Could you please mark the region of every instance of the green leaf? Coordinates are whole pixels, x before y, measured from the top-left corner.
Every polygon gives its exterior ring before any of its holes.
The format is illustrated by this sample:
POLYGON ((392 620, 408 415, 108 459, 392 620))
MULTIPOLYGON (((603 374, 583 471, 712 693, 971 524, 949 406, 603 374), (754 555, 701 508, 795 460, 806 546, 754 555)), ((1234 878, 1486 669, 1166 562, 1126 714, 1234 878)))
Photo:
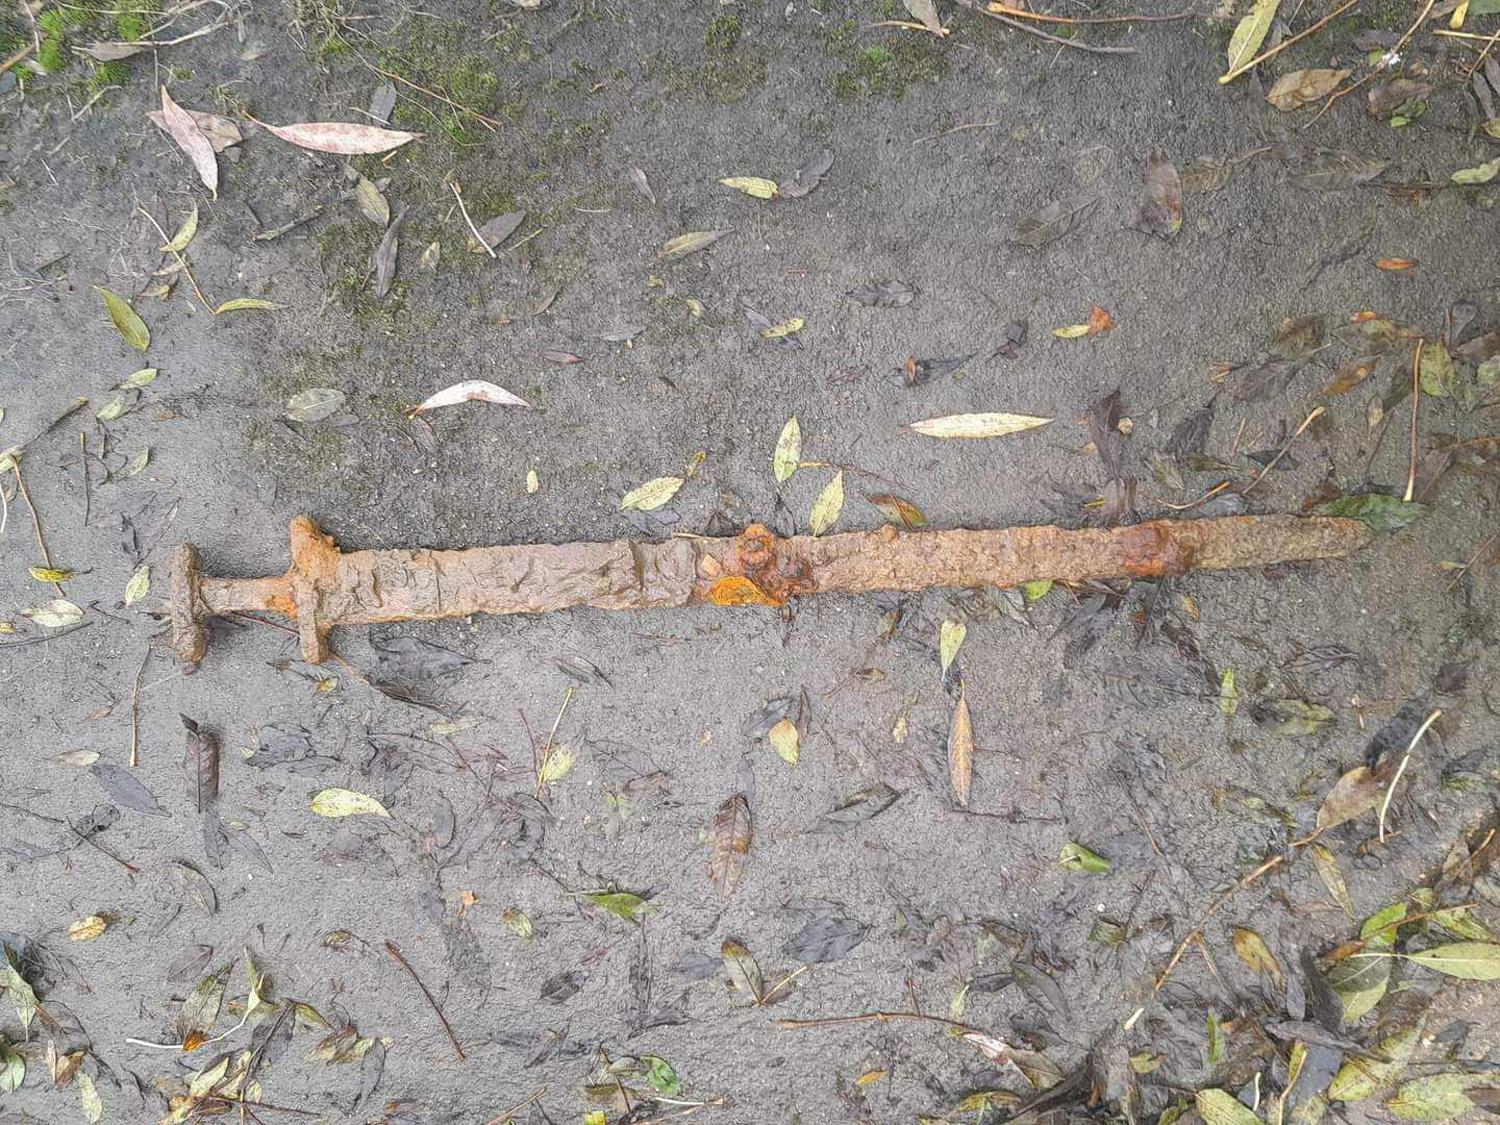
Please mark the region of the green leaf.
POLYGON ((161 247, 162 251, 180 253, 186 250, 196 234, 199 224, 199 212, 196 202, 193 202, 192 209, 170 241, 161 247))
POLYGON ((78 1090, 80 1109, 88 1123, 95 1125, 102 1120, 104 1110, 103 1103, 92 1078, 86 1072, 80 1071, 75 1075, 74 1084, 78 1090))
POLYGON ((1387 1102, 1387 1106, 1397 1117, 1415 1121, 1442 1121, 1467 1113, 1475 1107, 1473 1101, 1467 1097, 1465 1091, 1477 1085, 1486 1084, 1484 1076, 1459 1073, 1448 1073, 1417 1079, 1403 1084, 1387 1102))
POLYGON ((1196 1106, 1206 1125, 1261 1125, 1260 1120, 1255 1114, 1227 1092, 1215 1088, 1198 1091, 1195 1097, 1196 1106))
POLYGON ((1023 598, 1027 605, 1031 605, 1045 597, 1053 587, 1055 580, 1048 578, 1032 580, 1022 583, 1020 588, 1023 594, 1023 598))
POLYGON ((16 1012, 23 1029, 28 1029, 40 1005, 33 989, 12 962, 12 955, 9 947, 0 946, 0 984, 7 994, 16 1012))
POLYGON ((11 1093, 19 1089, 25 1077, 26 1069, 25 1058, 6 1041, 0 1037, 0 1093, 11 1093))
POLYGON ((20 611, 23 615, 38 625, 47 628, 64 628, 77 624, 83 617, 83 610, 75 604, 65 599, 59 598, 20 611))
POLYGON ((1391 958, 1388 953, 1394 945, 1397 923, 1406 917, 1406 903, 1396 903, 1366 919, 1359 933, 1365 944, 1363 949, 1338 962, 1328 974, 1328 984, 1343 1002, 1345 1020, 1350 1023, 1356 1022, 1375 1007, 1385 995, 1391 975, 1391 958))
POLYGON ((1211 1008, 1206 1019, 1206 1028, 1207 1046, 1206 1053, 1208 1062, 1211 1066, 1221 1063, 1227 1055, 1227 1050, 1221 1021, 1216 1011, 1211 1008))
POLYGON ((1227 52, 1227 66, 1225 76, 1219 80, 1223 83, 1246 63, 1253 59, 1266 39, 1276 15, 1280 0, 1255 0, 1250 12, 1238 23, 1231 37, 1227 52))
POLYGON ((1234 669, 1230 666, 1222 672, 1218 701, 1221 712, 1226 718, 1234 716, 1237 711, 1239 703, 1239 698, 1234 669))
POLYGON ((124 593, 124 604, 128 606, 133 605, 147 596, 150 588, 150 569, 149 564, 142 564, 134 573, 127 583, 124 593))
POLYGON ((1427 505, 1414 502, 1408 503, 1395 496, 1375 493, 1356 496, 1347 496, 1319 505, 1316 510, 1317 514, 1358 519, 1364 522, 1376 532, 1387 532, 1405 528, 1426 514, 1429 509, 1427 505))
POLYGON ((628 892, 595 892, 581 895, 584 900, 616 916, 629 921, 634 921, 650 909, 649 903, 639 895, 628 892))
POLYGON ((96 291, 101 295, 110 319, 125 342, 136 350, 145 351, 149 345, 150 335, 148 328, 126 299, 111 290, 103 287, 95 286, 96 291))
POLYGON ((1424 345, 1421 350, 1418 365, 1420 386, 1423 393, 1433 397, 1450 397, 1456 389, 1457 377, 1455 366, 1446 346, 1440 342, 1433 342, 1424 345))
POLYGON ((668 1096, 677 1096, 681 1090, 681 1083, 675 1070, 663 1057, 652 1055, 646 1055, 640 1060, 648 1064, 648 1083, 658 1092, 668 1096))
POLYGON ((653 479, 627 492, 621 501, 620 510, 631 510, 650 511, 660 508, 674 497, 684 482, 684 477, 668 476, 653 479))
POLYGON ((1444 944, 1411 954, 1407 959, 1446 975, 1464 979, 1487 981, 1500 979, 1500 944, 1487 942, 1470 941, 1444 944))
POLYGON ((242 297, 228 300, 222 303, 212 311, 216 315, 235 311, 250 310, 275 310, 285 307, 279 303, 257 298, 242 297))
POLYGON ((1075 842, 1068 842, 1061 850, 1059 862, 1066 870, 1101 874, 1108 873, 1111 868, 1110 862, 1102 856, 1082 844, 1075 842))
POLYGON ((840 470, 825 487, 811 509, 809 520, 810 531, 815 536, 822 535, 833 527, 841 514, 844 501, 844 474, 840 470))
POLYGON ((778 482, 784 482, 794 474, 800 465, 802 454, 802 437, 798 418, 794 415, 785 424, 779 436, 773 455, 773 472, 778 482))
POLYGON ((1389 1083, 1401 1072, 1412 1055, 1420 1037, 1422 1028, 1420 1024, 1387 1037, 1378 1044, 1378 1054, 1384 1058, 1366 1057, 1351 1057, 1341 1066, 1328 1087, 1328 1096, 1331 1100, 1353 1102, 1362 1100, 1389 1083))
POLYGON ((96 413, 96 419, 101 422, 108 422, 113 421, 124 415, 134 405, 132 401, 124 396, 117 395, 96 413))
POLYGON ((941 671, 945 677, 966 638, 967 630, 965 623, 945 619, 940 626, 940 643, 939 647, 941 671))
POLYGON ((1478 185, 1488 183, 1500 174, 1500 157, 1477 166, 1457 171, 1451 175, 1452 182, 1462 185, 1478 185))
POLYGON ((321 816, 332 818, 338 818, 356 815, 371 815, 388 818, 390 814, 381 802, 366 794, 342 788, 333 787, 322 790, 313 796, 310 803, 311 810, 321 816))
POLYGON ((141 389, 150 383, 157 377, 158 369, 154 368, 143 368, 134 372, 117 385, 116 389, 123 390, 141 389))
POLYGON ((75 573, 72 569, 57 567, 31 566, 28 572, 31 578, 41 583, 59 583, 71 579, 75 573))

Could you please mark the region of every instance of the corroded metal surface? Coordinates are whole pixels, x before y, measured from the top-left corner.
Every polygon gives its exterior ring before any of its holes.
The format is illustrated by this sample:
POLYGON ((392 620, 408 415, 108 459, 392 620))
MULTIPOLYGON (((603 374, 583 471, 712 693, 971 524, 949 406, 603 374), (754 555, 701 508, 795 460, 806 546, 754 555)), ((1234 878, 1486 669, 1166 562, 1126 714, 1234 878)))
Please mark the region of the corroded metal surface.
POLYGON ((343 552, 305 516, 290 524, 291 565, 285 575, 258 579, 218 579, 202 576, 197 552, 189 546, 178 547, 171 559, 171 615, 176 653, 191 663, 203 658, 208 617, 238 612, 273 612, 296 620, 304 658, 315 663, 328 658, 328 630, 334 626, 486 614, 538 613, 579 606, 613 609, 677 607, 693 604, 778 606, 804 594, 1012 586, 1035 579, 1150 577, 1339 557, 1359 548, 1371 534, 1361 521, 1322 517, 1244 516, 1195 520, 1158 520, 1121 528, 1071 530, 1048 526, 992 530, 900 531, 889 526, 873 532, 779 538, 759 523, 733 538, 682 537, 656 543, 631 541, 482 547, 458 551, 392 550, 343 552))

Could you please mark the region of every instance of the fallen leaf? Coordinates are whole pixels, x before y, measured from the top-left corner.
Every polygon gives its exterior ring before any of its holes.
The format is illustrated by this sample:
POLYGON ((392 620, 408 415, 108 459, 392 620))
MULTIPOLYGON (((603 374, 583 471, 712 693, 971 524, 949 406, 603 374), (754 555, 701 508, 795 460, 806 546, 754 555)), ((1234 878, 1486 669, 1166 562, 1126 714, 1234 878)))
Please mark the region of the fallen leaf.
POLYGON ((790 718, 783 718, 776 723, 767 734, 767 739, 780 757, 789 764, 794 765, 798 764, 800 753, 800 735, 796 725, 790 718))
POLYGON ((71 48, 82 53, 99 62, 119 61, 132 57, 145 51, 154 49, 151 43, 118 41, 100 41, 86 45, 76 45, 71 48))
POLYGON ((1477 166, 1456 171, 1449 177, 1453 183, 1463 185, 1481 185, 1489 182, 1500 174, 1500 156, 1477 166))
POLYGON ((149 592, 150 586, 150 568, 148 564, 142 564, 132 575, 125 587, 123 599, 124 605, 129 606, 133 605, 145 598, 149 592))
POLYGON ((1354 910, 1344 878, 1337 859, 1329 848, 1323 845, 1314 843, 1310 846, 1309 850, 1320 878, 1331 896, 1350 918, 1354 918, 1354 910))
POLYGON ((636 921, 651 908, 649 902, 641 896, 630 892, 613 891, 588 893, 581 896, 584 900, 616 916, 628 921, 636 921))
POLYGON ((743 872, 753 835, 753 826, 748 802, 744 795, 737 793, 727 798, 718 809, 711 828, 710 839, 709 878, 719 895, 726 897, 732 894, 743 872))
POLYGON ((96 939, 105 933, 109 924, 107 919, 99 915, 90 915, 70 923, 68 927, 68 934, 70 939, 76 942, 90 941, 96 939))
POLYGON ((1416 268, 1419 264, 1418 260, 1407 258, 1383 258, 1377 260, 1375 264, 1377 269, 1390 272, 1397 272, 1406 271, 1416 268))
MULTIPOLYGON (((240 129, 234 121, 209 112, 190 110, 186 110, 200 131, 210 142, 216 152, 221 152, 230 147, 241 142, 243 138, 240 129)), ((164 116, 159 110, 149 111, 148 116, 157 127, 170 136, 164 116)))
POLYGON ((162 807, 150 790, 125 768, 117 765, 97 763, 90 767, 90 772, 109 798, 120 807, 151 816, 169 816, 168 811, 162 807))
POLYGON ((240 297, 227 300, 216 306, 213 310, 214 315, 220 315, 230 312, 252 310, 264 310, 268 311, 283 308, 282 304, 259 298, 240 297))
POLYGON ((1320 393, 1330 397, 1344 394, 1363 383, 1376 369, 1381 357, 1377 356, 1365 356, 1347 360, 1339 366, 1332 381, 1320 393))
POLYGON ((945 37, 949 30, 943 27, 936 9, 935 0, 902 0, 904 6, 909 14, 919 21, 927 31, 939 37, 945 37))
POLYGON ((783 183, 779 186, 780 195, 786 199, 798 198, 808 195, 819 186, 823 178, 831 168, 834 161, 834 153, 828 149, 822 149, 812 158, 798 169, 791 180, 783 183))
POLYGON ((144 352, 150 344, 150 334, 145 324, 126 299, 111 290, 95 285, 96 291, 100 294, 110 318, 123 340, 131 347, 144 352))
POLYGON ((1295 146, 1277 146, 1277 154, 1287 167, 1289 184, 1304 190, 1343 190, 1374 180, 1383 172, 1389 162, 1350 151, 1325 149, 1305 149, 1295 146))
POLYGON ((833 528, 841 514, 844 502, 844 483, 842 469, 826 485, 812 507, 809 519, 809 529, 814 536, 822 535, 833 528))
POLYGON ((1163 239, 1169 239, 1178 233, 1183 223, 1182 198, 1182 184, 1177 168, 1163 150, 1157 149, 1148 155, 1145 177, 1144 195, 1134 222, 1135 228, 1163 239))
POLYGON ((665 243, 657 255, 659 259, 682 257, 701 250, 712 244, 730 232, 732 228, 727 229, 690 232, 673 238, 665 243))
POLYGON ((1348 1059, 1339 1069, 1328 1086, 1327 1097, 1333 1101, 1356 1102, 1368 1097, 1390 1082, 1405 1068, 1417 1045, 1423 1028, 1420 1022, 1415 1026, 1385 1037, 1376 1046, 1379 1057, 1361 1057, 1348 1059))
POLYGON ((1092 199, 1081 203, 1073 203, 1057 199, 1017 222, 1011 241, 1032 248, 1039 248, 1071 232, 1097 200, 1092 199))
POLYGON ((218 737, 210 731, 204 730, 193 720, 184 715, 179 715, 185 730, 185 745, 184 764, 187 781, 187 796, 193 802, 195 811, 203 814, 218 802, 220 779, 220 745, 218 737))
POLYGON ((1315 510, 1316 514, 1360 519, 1377 532, 1387 532, 1402 529, 1417 521, 1429 510, 1427 505, 1414 502, 1406 503, 1399 497, 1378 493, 1344 497, 1319 505, 1315 510))
POLYGON ((1500 944, 1477 941, 1465 941, 1436 946, 1407 955, 1408 960, 1446 975, 1464 979, 1485 981, 1500 980, 1500 944))
POLYGON ((1203 1089, 1195 1094, 1195 1106, 1205 1125, 1261 1125, 1259 1117, 1230 1094, 1220 1089, 1203 1089))
POLYGON ((1281 75, 1266 96, 1269 103, 1279 110, 1286 112, 1292 111, 1324 98, 1340 85, 1352 72, 1347 69, 1314 68, 1294 71, 1281 75))
POLYGON ((731 984, 735 989, 747 995, 757 1004, 761 1004, 766 996, 763 977, 757 962, 746 947, 740 942, 730 939, 721 943, 721 957, 731 984))
POLYGON ((842 831, 854 825, 863 823, 883 813, 899 798, 900 793, 881 782, 851 794, 821 817, 822 825, 812 831, 835 832, 842 831))
POLYGON ((904 498, 890 494, 867 494, 866 499, 880 511, 887 519, 900 524, 908 530, 913 530, 927 526, 928 520, 920 508, 904 498))
POLYGON ((80 1111, 89 1125, 97 1125, 103 1118, 104 1106, 93 1079, 88 1073, 80 1070, 75 1076, 73 1083, 78 1092, 80 1111))
POLYGON ((60 629, 74 625, 82 620, 83 612, 79 606, 65 599, 57 598, 44 603, 21 610, 21 614, 44 628, 60 629))
POLYGON ((76 572, 68 568, 54 567, 30 566, 27 571, 33 580, 44 583, 59 583, 70 580, 76 572))
POLYGON ((799 331, 806 325, 803 317, 793 317, 779 323, 760 329, 760 335, 766 339, 781 339, 799 331))
POLYGON ((391 212, 389 202, 376 184, 364 175, 360 175, 352 192, 357 207, 361 214, 379 227, 384 228, 390 222, 391 212))
POLYGON ((388 295, 396 275, 400 242, 399 233, 404 214, 398 213, 386 230, 371 257, 371 265, 374 277, 373 284, 373 295, 378 301, 388 295))
POLYGON ((1239 700, 1239 694, 1236 684, 1236 676, 1233 668, 1226 668, 1221 676, 1218 701, 1221 713, 1227 718, 1233 717, 1238 710, 1239 700))
POLYGON ((1053 328, 1052 333, 1055 337, 1063 339, 1080 339, 1089 335, 1089 326, 1086 322, 1053 328))
POLYGON ((1321 830, 1329 829, 1354 819, 1373 809, 1383 796, 1388 780, 1362 765, 1346 771, 1335 783, 1323 800, 1317 816, 1317 827, 1321 830))
POLYGON ((84 749, 66 751, 53 755, 50 760, 55 764, 71 768, 86 768, 99 760, 100 755, 97 751, 84 749))
POLYGON ((802 437, 798 418, 794 415, 784 425, 778 438, 773 455, 773 472, 778 482, 783 482, 790 478, 800 466, 802 453, 802 437))
POLYGON ((308 423, 320 421, 329 418, 343 407, 346 399, 344 392, 333 388, 310 388, 293 395, 288 401, 286 416, 290 421, 308 423))
POLYGON ((1227 71, 1219 80, 1221 84, 1230 80, 1243 66, 1254 58, 1264 42, 1274 21, 1281 0, 1253 0, 1251 11, 1238 22, 1231 36, 1227 51, 1227 71))
POLYGON ((945 677, 966 637, 967 629, 965 623, 946 619, 940 624, 939 637, 939 655, 942 675, 945 677))
POLYGON ((1423 393, 1430 396, 1440 398, 1450 397, 1457 388, 1457 372, 1447 347, 1440 340, 1424 345, 1421 349, 1418 361, 1419 384, 1423 393))
POLYGON ((1111 868, 1110 861, 1079 842, 1067 842, 1062 849, 1059 858, 1059 864, 1066 870, 1100 874, 1108 873, 1111 868))
POLYGON ((674 497, 684 482, 684 477, 667 476, 653 479, 627 492, 621 501, 620 510, 652 511, 662 507, 674 497))
POLYGON ((468 248, 471 253, 487 253, 495 250, 516 231, 525 219, 527 211, 516 211, 502 214, 490 219, 478 228, 481 241, 474 238, 472 233, 468 240, 468 248))
POLYGON ((1354 1024, 1375 1007, 1386 994, 1392 969, 1391 951, 1394 946, 1397 926, 1406 916, 1405 903, 1396 903, 1378 912, 1363 923, 1360 932, 1362 948, 1334 965, 1327 978, 1328 984, 1342 1001, 1344 1021, 1354 1024))
POLYGON ((161 247, 162 252, 179 253, 185 251, 195 236, 199 225, 199 211, 195 200, 192 205, 192 210, 169 241, 161 247))
POLYGON ((783 945, 783 953, 807 964, 827 963, 844 957, 862 942, 869 931, 869 926, 854 919, 834 916, 813 918, 783 945))
POLYGON ((366 124, 337 122, 310 122, 278 126, 262 123, 258 123, 274 136, 301 148, 340 155, 359 155, 384 153, 419 138, 423 134, 382 128, 366 124))
POLYGON ((1252 971, 1269 975, 1279 989, 1282 983, 1282 969, 1278 960, 1266 944, 1263 938, 1254 930, 1238 926, 1232 932, 1232 945, 1239 957, 1252 971))
POLYGON ((846 295, 859 303, 874 307, 885 308, 903 307, 910 304, 918 292, 913 286, 901 281, 886 280, 848 291, 846 295))
POLYGON ((413 417, 426 411, 472 401, 486 402, 497 405, 530 408, 530 403, 496 384, 482 380, 466 380, 443 389, 430 396, 417 406, 408 410, 408 416, 413 417))
POLYGON ((162 86, 160 90, 161 115, 167 132, 190 159, 204 185, 216 197, 219 179, 215 149, 194 118, 172 99, 166 87, 162 86))
POLYGON ((972 782, 974 745, 970 715, 965 693, 961 690, 952 715, 947 743, 948 771, 954 799, 961 808, 968 808, 972 782))
POLYGON ((1407 1120, 1430 1122, 1447 1120, 1468 1114, 1476 1108, 1476 1104, 1467 1092, 1479 1086, 1494 1086, 1493 1075, 1462 1073, 1447 1073, 1433 1075, 1404 1083, 1386 1102, 1386 1106, 1395 1116, 1407 1120))
POLYGON ((1292 698, 1259 702, 1250 709, 1251 716, 1257 724, 1274 734, 1290 736, 1302 736, 1318 733, 1333 717, 1333 713, 1327 707, 1292 698))
POLYGON ((1053 419, 1041 417, 1004 413, 972 413, 936 417, 908 424, 906 428, 929 437, 972 439, 1004 436, 1036 428, 1050 423, 1053 419))
POLYGON ((768 200, 773 198, 780 192, 776 182, 765 178, 750 176, 725 177, 717 181, 722 185, 732 188, 759 199, 768 200))
POLYGON ((342 788, 333 787, 322 790, 313 796, 310 802, 311 810, 322 817, 338 818, 356 815, 370 815, 389 818, 390 814, 382 803, 375 798, 366 794, 342 788))

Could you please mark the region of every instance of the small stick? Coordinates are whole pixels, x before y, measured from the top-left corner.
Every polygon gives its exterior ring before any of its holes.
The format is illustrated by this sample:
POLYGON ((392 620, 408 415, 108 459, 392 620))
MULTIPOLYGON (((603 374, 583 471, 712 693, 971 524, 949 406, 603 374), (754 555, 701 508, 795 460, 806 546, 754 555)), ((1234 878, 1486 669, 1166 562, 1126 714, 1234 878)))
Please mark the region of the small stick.
POLYGON ((1417 744, 1430 727, 1443 713, 1441 709, 1435 709, 1413 735, 1407 750, 1389 784, 1378 813, 1378 838, 1382 844, 1386 838, 1386 816, 1397 785, 1401 779, 1410 761, 1417 744))
POLYGON ((565 693, 565 697, 543 748, 537 768, 537 775, 535 795, 539 800, 544 788, 546 772, 557 731, 574 693, 574 689, 570 686, 565 693))
POLYGON ((1316 418, 1320 417, 1325 411, 1324 406, 1319 406, 1309 413, 1293 434, 1282 447, 1273 459, 1264 466, 1242 495, 1248 495, 1268 474, 1289 450, 1291 446, 1316 418))
POLYGON ((539 1100, 547 1087, 542 1086, 537 1088, 523 1100, 509 1107, 487 1121, 484 1125, 504 1125, 512 1119, 516 1113, 539 1100))
POLYGON ((402 953, 391 941, 386 940, 385 947, 390 956, 407 971, 419 988, 436 1015, 443 1029, 447 1035, 459 1060, 466 1061, 466 1056, 454 1031, 431 993, 402 953))
POLYGON ((955 1029, 961 1032, 985 1035, 990 1034, 979 1028, 949 1019, 918 1012, 900 1012, 877 1011, 850 1015, 805 1019, 777 1019, 774 1025, 781 1029, 803 1029, 827 1027, 866 1022, 878 1022, 883 1023, 906 1020, 933 1023, 955 1029))
POLYGON ((462 196, 460 185, 456 181, 450 184, 457 201, 460 211, 471 232, 492 259, 498 258, 496 251, 480 233, 469 214, 462 196))
POLYGON ((6 72, 29 56, 34 49, 34 44, 28 44, 0 63, 0 75, 6 72))
MULTIPOLYGON (((1134 14, 1072 18, 1032 12, 1001 3, 997 0, 991 0, 986 9, 987 13, 997 13, 1042 22, 1072 25, 1090 25, 1138 22, 1170 22, 1193 18, 1196 12, 1188 11, 1165 15, 1140 15, 1134 14)), ((1350 0, 1351 4, 1359 0, 1350 0)))
POLYGON ((82 526, 86 527, 89 521, 91 501, 89 472, 87 458, 88 454, 86 444, 86 431, 80 430, 79 434, 81 466, 83 475, 83 487, 85 503, 82 521, 82 526))
POLYGON ((131 735, 129 748, 128 763, 130 768, 137 768, 139 764, 139 699, 142 676, 150 655, 150 646, 148 642, 141 662, 135 675, 132 692, 131 709, 131 735))
POLYGON ((999 121, 986 121, 984 122, 970 123, 956 126, 946 130, 914 139, 911 144, 916 145, 957 133, 997 127, 1003 123, 999 121))
POLYGON ((1450 592, 1477 562, 1488 546, 1500 537, 1500 531, 1485 539, 1467 562, 1458 570, 1453 578, 1444 588, 1444 593, 1450 592))
MULTIPOLYGON (((19 459, 13 459, 12 466, 17 484, 17 490, 29 510, 38 547, 45 567, 52 569, 52 562, 43 535, 36 510, 29 496, 21 473, 19 459)), ((51 585, 59 597, 67 597, 60 583, 53 581, 51 585)))
POLYGON ((493 132, 504 123, 450 99, 437 91, 431 90, 412 81, 397 73, 366 62, 375 71, 385 77, 401 83, 423 94, 434 98, 463 113, 473 116, 493 132))
POLYGON ((1012 28, 1061 46, 1096 54, 1123 55, 1136 53, 1136 48, 1128 46, 1098 46, 1053 35, 1029 24, 980 6, 979 0, 957 0, 960 5, 1012 28))
POLYGON ((1301 32, 1282 41, 1282 42, 1222 76, 1217 80, 1221 84, 1226 84, 1235 78, 1274 56, 1299 41, 1316 33, 1341 14, 1357 4, 1360 0, 1348 0, 1343 5, 1331 12, 1321 20, 1301 32))
POLYGON ((201 290, 187 263, 186 259, 180 251, 170 248, 171 238, 152 215, 142 207, 137 207, 138 211, 147 218, 163 240, 163 249, 172 254, 184 274, 188 279, 196 296, 210 314, 216 316, 220 315, 207 299, 201 290))
POLYGON ((1408 480, 1403 499, 1406 504, 1413 501, 1418 445, 1417 427, 1420 398, 1420 358, 1425 341, 1419 338, 1414 349, 1412 368, 1412 387, 1413 403, 1410 422, 1410 448, 1408 480))

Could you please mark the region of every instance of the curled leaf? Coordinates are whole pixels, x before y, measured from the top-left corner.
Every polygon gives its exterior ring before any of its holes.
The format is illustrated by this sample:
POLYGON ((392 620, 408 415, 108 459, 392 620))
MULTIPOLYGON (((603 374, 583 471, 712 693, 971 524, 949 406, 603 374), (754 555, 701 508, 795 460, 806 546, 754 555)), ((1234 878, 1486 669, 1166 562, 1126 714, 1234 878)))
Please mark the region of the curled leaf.
POLYGON ((530 403, 496 384, 482 380, 467 380, 448 387, 430 396, 420 404, 408 411, 408 416, 413 417, 425 411, 471 401, 487 402, 498 405, 530 408, 530 403))

